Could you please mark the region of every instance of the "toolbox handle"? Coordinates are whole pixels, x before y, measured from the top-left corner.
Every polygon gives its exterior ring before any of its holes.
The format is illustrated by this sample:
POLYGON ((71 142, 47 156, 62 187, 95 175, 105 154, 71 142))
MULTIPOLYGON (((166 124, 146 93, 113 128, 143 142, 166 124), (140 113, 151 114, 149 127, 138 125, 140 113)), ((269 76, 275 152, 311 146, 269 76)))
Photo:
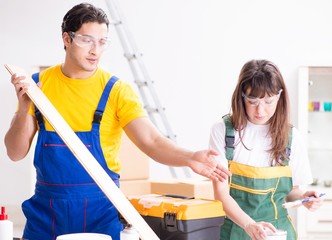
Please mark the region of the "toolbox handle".
POLYGON ((173 194, 166 194, 163 196, 168 197, 176 198, 187 199, 187 200, 190 199, 194 199, 194 197, 190 196, 179 195, 173 194))

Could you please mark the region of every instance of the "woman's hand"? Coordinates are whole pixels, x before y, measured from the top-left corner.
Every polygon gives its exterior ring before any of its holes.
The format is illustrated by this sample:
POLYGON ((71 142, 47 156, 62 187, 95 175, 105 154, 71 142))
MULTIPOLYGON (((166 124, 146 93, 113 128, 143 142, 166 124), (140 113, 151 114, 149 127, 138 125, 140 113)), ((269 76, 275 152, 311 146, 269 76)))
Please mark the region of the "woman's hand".
POLYGON ((315 191, 308 191, 304 193, 303 198, 312 197, 309 200, 309 201, 303 203, 303 206, 307 208, 310 211, 315 211, 320 208, 323 204, 324 199, 323 197, 319 197, 319 194, 315 191))
POLYGON ((265 222, 254 222, 247 224, 244 228, 244 229, 249 236, 254 240, 264 240, 267 236, 267 232, 272 231, 272 232, 276 232, 277 230, 271 223, 265 222))

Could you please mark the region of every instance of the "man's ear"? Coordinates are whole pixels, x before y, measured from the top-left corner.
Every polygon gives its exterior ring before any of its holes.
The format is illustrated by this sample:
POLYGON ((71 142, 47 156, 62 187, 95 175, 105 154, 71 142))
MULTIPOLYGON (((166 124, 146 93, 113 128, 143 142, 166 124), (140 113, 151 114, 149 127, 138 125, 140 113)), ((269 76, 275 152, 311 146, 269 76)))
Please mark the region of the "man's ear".
POLYGON ((66 46, 67 47, 71 44, 72 40, 68 33, 66 32, 65 31, 62 35, 63 43, 66 50, 66 46))

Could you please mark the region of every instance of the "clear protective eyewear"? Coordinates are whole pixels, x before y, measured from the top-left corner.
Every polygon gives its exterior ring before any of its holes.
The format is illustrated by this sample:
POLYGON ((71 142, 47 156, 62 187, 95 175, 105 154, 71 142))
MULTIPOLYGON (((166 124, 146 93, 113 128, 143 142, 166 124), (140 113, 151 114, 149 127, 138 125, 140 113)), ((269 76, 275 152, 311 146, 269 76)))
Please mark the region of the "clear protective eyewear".
POLYGON ((282 91, 282 89, 280 89, 277 95, 271 96, 272 97, 259 98, 248 96, 244 93, 242 91, 242 96, 247 103, 251 106, 255 107, 259 105, 260 103, 264 103, 264 105, 268 105, 266 106, 272 105, 279 100, 280 95, 282 91))
POLYGON ((99 38, 99 39, 90 35, 84 35, 75 33, 70 31, 71 32, 68 32, 69 35, 72 39, 75 44, 80 47, 85 48, 92 48, 92 47, 97 45, 97 43, 99 47, 103 49, 107 48, 110 44, 110 40, 109 40, 106 38, 99 38))

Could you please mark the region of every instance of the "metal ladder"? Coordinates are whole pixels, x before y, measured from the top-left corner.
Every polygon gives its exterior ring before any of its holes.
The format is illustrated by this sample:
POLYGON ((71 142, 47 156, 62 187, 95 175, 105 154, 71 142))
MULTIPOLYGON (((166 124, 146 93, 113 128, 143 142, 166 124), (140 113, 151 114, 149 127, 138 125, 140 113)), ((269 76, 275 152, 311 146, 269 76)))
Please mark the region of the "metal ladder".
MULTIPOLYGON (((151 79, 148 73, 142 58, 142 54, 138 50, 133 37, 127 26, 126 22, 116 0, 105 0, 111 17, 111 20, 110 24, 114 25, 120 41, 122 45, 124 51, 124 55, 128 62, 130 66, 131 71, 133 75, 135 84, 137 85, 145 108, 151 121, 160 131, 165 136, 175 142, 176 142, 176 136, 173 132, 166 116, 165 111, 160 102, 154 88, 154 83, 151 79)), ((171 173, 174 178, 178 178, 178 175, 173 167, 169 167, 171 173)), ((191 175, 187 168, 182 168, 184 173, 186 177, 191 177, 191 175)))

